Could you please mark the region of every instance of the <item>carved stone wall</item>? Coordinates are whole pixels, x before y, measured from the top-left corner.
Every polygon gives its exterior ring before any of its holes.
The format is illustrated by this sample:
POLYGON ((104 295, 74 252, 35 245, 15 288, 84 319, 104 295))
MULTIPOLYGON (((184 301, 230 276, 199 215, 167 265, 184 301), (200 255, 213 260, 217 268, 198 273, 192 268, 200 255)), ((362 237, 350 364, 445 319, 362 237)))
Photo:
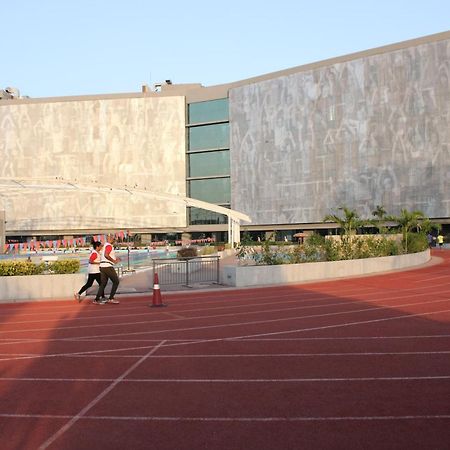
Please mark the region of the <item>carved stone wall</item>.
POLYGON ((368 217, 377 205, 382 205, 389 213, 398 214, 401 208, 418 209, 431 217, 450 217, 450 40, 444 40, 318 68, 232 89, 230 95, 232 208, 250 214, 254 224, 318 223, 335 208, 345 205, 368 217))
MULTIPOLYGON (((144 98, 103 99, 53 102, 11 103, 0 105, 0 177, 59 177, 90 183, 94 181, 102 184, 132 187, 185 196, 185 97, 153 97, 144 98)), ((108 227, 174 227, 186 225, 184 206, 135 195, 117 195, 112 192, 103 194, 66 191, 49 191, 26 194, 20 188, 12 195, 0 196, 0 209, 6 210, 7 230, 72 229, 86 229, 108 227)))

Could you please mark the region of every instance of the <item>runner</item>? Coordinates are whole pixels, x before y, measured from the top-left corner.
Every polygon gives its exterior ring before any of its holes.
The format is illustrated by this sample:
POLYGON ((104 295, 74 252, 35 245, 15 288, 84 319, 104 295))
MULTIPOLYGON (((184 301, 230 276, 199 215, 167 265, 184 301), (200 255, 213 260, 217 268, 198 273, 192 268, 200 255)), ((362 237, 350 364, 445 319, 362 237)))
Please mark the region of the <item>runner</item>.
POLYGON ((74 298, 79 302, 83 301, 80 295, 93 285, 96 280, 100 287, 101 282, 100 269, 100 252, 102 248, 102 243, 97 241, 92 242, 93 249, 91 252, 89 259, 88 272, 88 278, 86 283, 82 286, 78 292, 74 294, 74 298))
POLYGON ((113 299, 119 285, 119 278, 113 265, 121 261, 120 257, 116 257, 113 245, 115 239, 113 235, 109 234, 107 237, 107 243, 105 243, 101 252, 100 268, 101 282, 96 296, 93 302, 95 304, 103 304, 107 303, 114 304, 119 304, 119 301, 113 299), (109 279, 112 281, 112 286, 109 299, 105 301, 100 299, 104 296, 104 291, 109 279))

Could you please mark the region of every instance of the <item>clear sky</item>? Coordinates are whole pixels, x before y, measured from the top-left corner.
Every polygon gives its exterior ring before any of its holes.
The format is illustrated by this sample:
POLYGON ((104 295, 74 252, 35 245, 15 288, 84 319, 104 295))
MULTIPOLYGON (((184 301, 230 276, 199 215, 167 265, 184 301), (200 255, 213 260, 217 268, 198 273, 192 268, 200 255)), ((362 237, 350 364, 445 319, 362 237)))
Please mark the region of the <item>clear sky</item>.
POLYGON ((1 53, 0 60, 0 88, 17 87, 23 96, 40 97, 116 93, 141 91, 141 84, 153 84, 169 78, 175 83, 200 83, 207 86, 231 82, 329 58, 450 30, 450 0, 222 0, 180 0, 164 1, 142 0, 15 0, 10 2, 0 0, 1 11, 0 30, 1 53))

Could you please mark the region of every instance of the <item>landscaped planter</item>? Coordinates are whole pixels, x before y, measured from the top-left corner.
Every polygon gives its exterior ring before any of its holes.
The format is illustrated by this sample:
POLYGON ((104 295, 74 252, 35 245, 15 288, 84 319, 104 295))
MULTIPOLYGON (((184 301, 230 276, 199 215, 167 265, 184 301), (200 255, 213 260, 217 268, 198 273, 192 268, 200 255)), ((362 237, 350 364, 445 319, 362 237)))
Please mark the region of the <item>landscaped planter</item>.
POLYGON ((41 299, 61 299, 70 297, 73 298, 73 293, 79 290, 86 280, 86 275, 81 273, 75 273, 77 274, 45 275, 4 276, 0 277, 0 302, 10 302, 41 299))
POLYGON ((430 260, 430 249, 423 252, 403 255, 328 262, 319 262, 295 264, 273 265, 227 266, 223 268, 223 275, 222 284, 239 287, 270 285, 284 283, 297 283, 360 275, 364 275, 417 266, 425 263, 430 260))

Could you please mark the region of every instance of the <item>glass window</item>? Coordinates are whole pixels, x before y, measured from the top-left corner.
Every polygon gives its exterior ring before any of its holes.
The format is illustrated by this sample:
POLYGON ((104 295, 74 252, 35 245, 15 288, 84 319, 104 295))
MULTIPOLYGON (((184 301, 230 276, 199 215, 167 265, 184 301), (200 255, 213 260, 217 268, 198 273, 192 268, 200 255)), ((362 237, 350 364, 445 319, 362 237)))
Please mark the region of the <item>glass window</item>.
POLYGON ((227 120, 228 122, 229 116, 228 103, 228 99, 220 99, 216 100, 208 101, 196 103, 192 103, 188 105, 188 115, 189 124, 218 121, 227 120))
POLYGON ((228 122, 223 124, 218 124, 189 128, 189 150, 217 149, 222 148, 229 148, 229 126, 228 122))
POLYGON ((216 178, 212 179, 192 180, 188 181, 189 193, 189 197, 215 204, 230 203, 230 178, 216 178))
POLYGON ((228 149, 223 151, 215 151, 196 153, 188 154, 189 168, 189 177, 204 177, 211 176, 230 175, 230 161, 228 149))
POLYGON ((214 213, 216 212, 208 211, 203 209, 190 207, 189 210, 189 224, 193 225, 210 224, 227 224, 227 216, 222 214, 214 213))

